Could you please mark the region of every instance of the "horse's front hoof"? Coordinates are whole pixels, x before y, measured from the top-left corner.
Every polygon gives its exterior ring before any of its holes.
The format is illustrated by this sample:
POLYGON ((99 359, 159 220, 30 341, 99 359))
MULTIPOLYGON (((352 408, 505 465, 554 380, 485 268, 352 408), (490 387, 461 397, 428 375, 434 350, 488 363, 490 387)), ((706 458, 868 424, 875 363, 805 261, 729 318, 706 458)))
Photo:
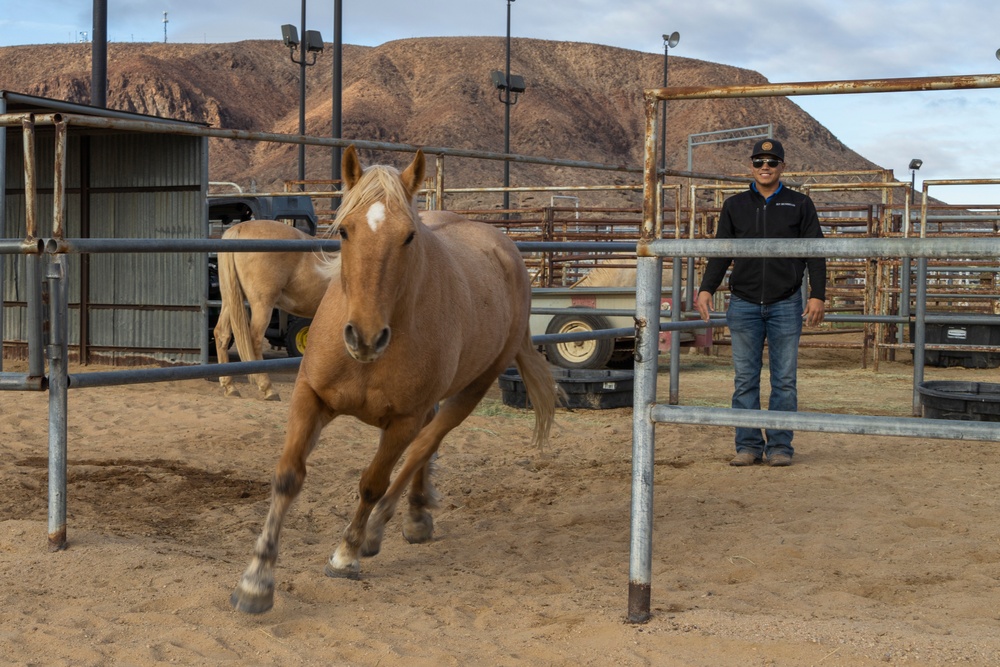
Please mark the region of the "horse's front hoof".
POLYGON ((273 590, 267 592, 255 594, 249 593, 238 587, 236 588, 230 597, 230 601, 233 608, 243 613, 258 614, 269 611, 273 606, 273 590))
POLYGON ((354 580, 360 579, 360 564, 356 562, 345 568, 339 568, 335 567, 328 561, 325 566, 324 571, 325 575, 332 578, 344 578, 354 580))
POLYGON ((433 517, 429 514, 423 514, 419 520, 408 519, 404 524, 403 531, 404 538, 411 544, 420 544, 425 543, 431 540, 433 536, 433 517))
POLYGON ((234 387, 229 386, 224 389, 224 396, 230 398, 240 398, 241 396, 239 390, 234 387))
POLYGON ((270 390, 264 395, 263 400, 268 401, 274 401, 281 402, 280 394, 276 392, 270 390))

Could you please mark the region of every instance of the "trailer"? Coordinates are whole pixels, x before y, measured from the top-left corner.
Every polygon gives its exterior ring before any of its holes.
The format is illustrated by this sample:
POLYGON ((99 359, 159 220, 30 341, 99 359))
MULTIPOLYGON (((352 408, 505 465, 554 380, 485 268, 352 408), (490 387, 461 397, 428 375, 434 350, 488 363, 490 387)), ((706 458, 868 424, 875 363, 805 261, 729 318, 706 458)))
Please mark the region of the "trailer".
MULTIPOLYGON (((635 329, 634 319, 636 292, 635 287, 588 287, 579 286, 563 288, 536 288, 532 290, 532 313, 530 317, 531 336, 585 332, 612 329, 635 329)), ((598 369, 632 364, 635 341, 634 333, 618 337, 567 342, 546 342, 541 346, 550 363, 566 369, 598 369)), ((679 332, 682 346, 710 347, 711 343, 711 330, 699 330, 679 332)), ((669 352, 672 332, 659 332, 659 348, 661 352, 669 352)), ((668 320, 671 316, 671 300, 668 296, 661 301, 661 317, 668 320)))

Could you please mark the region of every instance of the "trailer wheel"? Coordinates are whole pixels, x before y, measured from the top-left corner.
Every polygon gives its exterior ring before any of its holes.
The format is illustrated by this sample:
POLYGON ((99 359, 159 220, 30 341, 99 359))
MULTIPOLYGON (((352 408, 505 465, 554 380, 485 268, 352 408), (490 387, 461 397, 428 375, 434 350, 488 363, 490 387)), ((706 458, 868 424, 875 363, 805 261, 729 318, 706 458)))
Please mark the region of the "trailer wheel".
MULTIPOLYGON (((545 344, 546 354, 551 363, 561 367, 572 369, 598 369, 606 366, 614 351, 614 339, 599 339, 545 344)), ((603 316, 583 313, 576 313, 554 316, 546 328, 546 334, 592 331, 611 328, 610 322, 603 316)))
POLYGON ((309 328, 312 320, 308 318, 290 317, 288 324, 288 328, 285 335, 286 350, 289 357, 301 357, 305 352, 309 328))

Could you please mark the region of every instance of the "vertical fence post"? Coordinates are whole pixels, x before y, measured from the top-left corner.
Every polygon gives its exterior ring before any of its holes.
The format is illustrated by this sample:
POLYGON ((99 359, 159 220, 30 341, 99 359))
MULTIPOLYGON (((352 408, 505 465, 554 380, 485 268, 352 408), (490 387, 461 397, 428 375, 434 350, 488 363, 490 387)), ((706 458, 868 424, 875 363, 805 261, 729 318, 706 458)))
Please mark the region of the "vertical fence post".
POLYGON ((436 210, 445 210, 444 199, 445 176, 444 175, 444 155, 438 154, 436 157, 435 182, 436 210))
POLYGON ((49 475, 48 542, 50 551, 65 550, 67 543, 66 515, 67 467, 67 404, 68 374, 67 365, 68 347, 67 334, 68 326, 66 268, 66 255, 61 255, 49 262, 46 276, 49 285, 50 339, 47 349, 49 368, 49 475))
POLYGON ((657 96, 646 93, 644 100, 646 113, 643 218, 636 278, 636 333, 634 379, 631 518, 628 600, 628 621, 633 624, 649 621, 651 593, 654 455, 654 424, 651 417, 651 407, 655 403, 658 353, 660 298, 662 275, 662 259, 656 256, 643 256, 641 245, 654 239, 656 227, 658 200, 656 157, 655 151, 657 139, 655 126, 657 103, 657 96))
MULTIPOLYGON (((0 125, 0 238, 7 238, 6 221, 5 222, 7 176, 6 153, 7 130, 6 126, 0 125)), ((5 328, 4 321, 4 301, 6 293, 6 256, 0 253, 0 372, 3 372, 3 344, 5 328)), ((7 100, 0 95, 0 114, 5 114, 7 109, 7 100)))
MULTIPOLYGON (((27 284, 26 289, 26 307, 28 350, 28 376, 37 378, 44 375, 44 358, 42 325, 44 317, 42 310, 42 256, 32 253, 25 258, 27 284)), ((35 148, 35 128, 33 118, 27 118, 22 121, 25 191, 26 240, 33 241, 38 238, 37 219, 37 194, 35 148)))

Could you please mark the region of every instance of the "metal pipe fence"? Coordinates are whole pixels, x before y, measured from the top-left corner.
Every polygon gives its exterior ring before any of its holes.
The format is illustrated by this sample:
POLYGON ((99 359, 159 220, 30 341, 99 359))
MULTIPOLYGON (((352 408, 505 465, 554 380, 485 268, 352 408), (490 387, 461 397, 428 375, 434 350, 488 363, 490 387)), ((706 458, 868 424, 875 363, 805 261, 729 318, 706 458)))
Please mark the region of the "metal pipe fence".
MULTIPOLYGON (((682 99, 1000 87, 1000 75, 926 79, 757 85, 722 88, 666 88, 647 92, 644 100, 646 120, 644 166, 640 169, 616 165, 440 148, 424 148, 424 153, 643 174, 643 212, 639 242, 518 242, 521 252, 567 251, 572 252, 634 252, 637 258, 635 328, 537 337, 536 342, 572 341, 634 333, 636 338, 633 426, 632 521, 628 617, 638 623, 649 617, 652 536, 653 430, 654 422, 792 426, 806 430, 852 429, 845 432, 1000 441, 996 428, 965 423, 928 425, 924 420, 880 417, 846 420, 843 415, 797 413, 791 417, 677 406, 679 336, 672 336, 670 405, 657 405, 658 332, 721 326, 722 320, 680 322, 680 308, 670 311, 671 322, 661 322, 662 257, 673 257, 672 303, 680 303, 682 258, 724 256, 806 257, 810 256, 918 258, 914 351, 924 350, 923 326, 932 319, 923 306, 927 258, 994 258, 1000 256, 1000 239, 934 238, 823 239, 776 244, 693 238, 693 217, 688 240, 680 237, 680 212, 676 213, 676 239, 662 239, 661 189, 655 180, 661 175, 698 177, 702 174, 657 169, 655 113, 659 99, 682 99)), ((27 254, 30 263, 28 300, 29 338, 29 373, 0 375, 0 390, 49 390, 49 548, 60 549, 66 546, 66 453, 67 393, 70 389, 296 369, 299 359, 241 362, 215 367, 202 366, 71 374, 67 368, 65 255, 111 252, 115 253, 332 250, 340 246, 336 241, 260 241, 197 239, 62 239, 62 197, 55 197, 54 238, 36 239, 37 224, 30 212, 25 240, 0 239, 0 254, 27 254), (49 362, 49 376, 44 375, 42 325, 44 317, 41 274, 49 286, 49 339, 43 347, 49 362)), ((414 152, 417 146, 194 127, 190 125, 59 114, 18 117, 0 114, 0 125, 47 123, 64 127, 66 123, 85 127, 341 147, 352 144, 362 149, 414 152)), ((28 172, 34 163, 25 144, 26 196, 29 212, 35 209, 33 177, 28 172)), ((921 237, 927 227, 927 184, 921 209, 921 237)), ((923 376, 922 354, 914 356, 914 383, 923 376)))
MULTIPOLYGON (((663 256, 790 257, 830 256, 843 257, 918 257, 915 348, 922 349, 924 342, 927 257, 987 258, 1000 256, 1000 239, 962 239, 971 243, 958 243, 959 239, 832 239, 784 240, 779 244, 753 240, 656 240, 657 126, 656 120, 661 100, 707 99, 994 88, 1000 87, 1000 75, 972 75, 966 76, 745 85, 717 87, 682 87, 651 89, 645 91, 643 231, 638 250, 636 321, 638 331, 633 404, 633 463, 628 605, 628 621, 642 624, 650 618, 652 567, 652 527, 654 460, 654 424, 660 419, 669 419, 671 423, 698 423, 712 415, 738 426, 762 424, 774 416, 756 411, 719 410, 711 415, 688 406, 662 406, 657 403, 658 361, 650 325, 656 318, 661 299, 660 268, 663 256)), ((895 434, 912 437, 925 435, 928 423, 919 419, 906 424, 883 416, 865 420, 864 428, 894 430, 895 434)), ((1000 430, 962 422, 948 426, 956 434, 945 436, 1000 442, 1000 430)), ((841 415, 795 416, 799 429, 830 428, 845 418, 841 415)), ((923 379, 923 357, 914 355, 914 377, 923 379)), ((921 220, 927 220, 926 185, 921 208, 921 220)), ((927 227, 921 223, 921 237, 927 227)))

